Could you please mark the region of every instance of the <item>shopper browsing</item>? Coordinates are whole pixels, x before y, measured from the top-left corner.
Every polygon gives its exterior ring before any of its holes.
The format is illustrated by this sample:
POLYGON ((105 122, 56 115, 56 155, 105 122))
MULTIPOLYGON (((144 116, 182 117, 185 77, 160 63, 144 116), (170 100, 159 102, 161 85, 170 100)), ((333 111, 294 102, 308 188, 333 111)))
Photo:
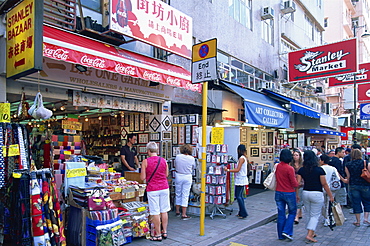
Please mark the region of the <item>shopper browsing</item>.
POLYGON ((293 240, 293 225, 297 210, 296 198, 296 194, 295 189, 299 185, 296 179, 294 168, 290 164, 293 158, 290 149, 283 149, 280 154, 280 163, 275 166, 276 188, 275 195, 275 199, 278 211, 277 228, 278 236, 279 240, 285 240, 283 239, 293 240), (288 209, 288 216, 286 216, 286 206, 288 209))
POLYGON ((246 149, 245 145, 240 145, 237 147, 238 159, 237 168, 230 170, 225 167, 225 170, 229 172, 236 173, 235 178, 235 196, 238 203, 239 208, 239 212, 237 215, 239 219, 245 219, 248 215, 245 205, 243 195, 245 190, 245 186, 249 184, 248 179, 249 168, 248 161, 246 155, 246 149))
POLYGON ((192 172, 195 167, 195 159, 192 155, 192 145, 186 144, 180 147, 180 154, 177 155, 175 161, 176 176, 175 177, 175 188, 176 200, 175 198, 176 206, 176 216, 180 216, 180 206, 182 207, 181 212, 181 216, 183 220, 191 219, 186 213, 188 205, 189 195, 192 183, 192 172))
POLYGON ((127 171, 136 171, 140 166, 139 167, 139 162, 137 156, 137 151, 135 147, 133 146, 136 144, 137 136, 134 134, 128 134, 127 137, 127 141, 126 145, 121 148, 120 153, 122 165, 122 176, 124 176, 124 172, 127 171))
POLYGON ((297 179, 299 184, 303 178, 304 184, 302 197, 306 210, 307 222, 306 227, 307 231, 306 240, 307 243, 316 242, 318 241, 314 238, 316 236, 315 232, 319 219, 324 201, 323 188, 328 195, 331 202, 333 202, 334 198, 332 194, 326 181, 325 172, 322 168, 318 166, 318 160, 314 152, 310 150, 305 150, 303 157, 303 167, 299 169, 297 179))
POLYGON ((142 165, 141 174, 140 176, 142 180, 146 180, 147 184, 147 188, 146 188, 148 200, 150 215, 153 216, 153 222, 155 229, 155 235, 152 235, 150 240, 155 241, 160 241, 167 238, 168 214, 170 210, 169 191, 169 187, 167 179, 169 171, 168 170, 168 166, 166 160, 162 158, 157 155, 158 149, 158 145, 154 142, 149 142, 146 147, 147 149, 148 158, 142 161, 142 165))

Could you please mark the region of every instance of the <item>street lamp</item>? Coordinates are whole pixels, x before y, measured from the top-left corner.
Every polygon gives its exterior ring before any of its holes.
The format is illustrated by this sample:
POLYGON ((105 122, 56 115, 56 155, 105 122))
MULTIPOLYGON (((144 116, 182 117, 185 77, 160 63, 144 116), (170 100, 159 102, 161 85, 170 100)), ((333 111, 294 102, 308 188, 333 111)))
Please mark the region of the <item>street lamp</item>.
MULTIPOLYGON (((353 139, 353 143, 356 144, 357 142, 357 137, 356 133, 357 127, 357 90, 356 77, 357 71, 354 75, 354 80, 353 84, 354 88, 354 96, 353 94, 354 100, 354 112, 353 116, 354 128, 353 139)), ((355 39, 356 37, 356 30, 359 28, 366 28, 366 25, 361 26, 353 25, 353 32, 355 39)), ((363 38, 367 38, 370 37, 370 35, 367 31, 367 29, 365 29, 365 32, 359 37, 363 38)))

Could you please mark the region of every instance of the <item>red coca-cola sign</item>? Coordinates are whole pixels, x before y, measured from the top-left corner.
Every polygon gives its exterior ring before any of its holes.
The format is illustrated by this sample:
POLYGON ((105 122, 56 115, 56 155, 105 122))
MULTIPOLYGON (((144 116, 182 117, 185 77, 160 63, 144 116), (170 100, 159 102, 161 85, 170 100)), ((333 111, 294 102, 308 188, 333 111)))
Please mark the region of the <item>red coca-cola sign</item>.
POLYGON ((357 39, 351 39, 345 41, 311 48, 288 53, 289 82, 296 82, 336 76, 357 72, 358 68, 357 57, 357 39))
MULTIPOLYGON (((350 75, 345 75, 329 78, 329 86, 339 86, 352 85, 354 82, 354 75, 352 74, 348 74, 350 75)), ((361 84, 359 83, 369 82, 370 80, 370 63, 359 64, 359 70, 357 74, 356 75, 356 83, 361 84)))
POLYGON ((58 48, 52 49, 54 48, 49 48, 49 46, 43 45, 43 54, 44 56, 60 60, 62 60, 66 61, 68 58, 68 54, 70 52, 62 48, 58 48))

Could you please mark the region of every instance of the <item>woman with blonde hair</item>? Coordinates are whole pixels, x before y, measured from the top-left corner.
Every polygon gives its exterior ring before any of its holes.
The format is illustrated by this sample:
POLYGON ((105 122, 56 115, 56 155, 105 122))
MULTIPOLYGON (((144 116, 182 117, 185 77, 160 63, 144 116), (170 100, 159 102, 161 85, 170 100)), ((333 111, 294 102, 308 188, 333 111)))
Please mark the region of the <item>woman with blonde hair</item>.
POLYGON ((153 218, 153 222, 155 229, 155 235, 151 236, 150 240, 155 241, 162 241, 162 239, 166 239, 167 237, 168 216, 167 212, 170 211, 169 188, 167 178, 169 173, 167 164, 166 160, 162 158, 157 155, 158 149, 158 145, 154 142, 149 142, 146 147, 147 149, 148 158, 142 161, 141 174, 140 176, 142 180, 146 180, 147 184, 146 188, 147 192, 148 201, 150 214, 153 218), (160 231, 162 226, 162 232, 160 231))
POLYGON ((186 144, 180 147, 180 154, 176 156, 175 163, 176 174, 175 179, 175 191, 176 197, 175 201, 176 205, 176 216, 180 216, 180 206, 182 207, 182 211, 181 216, 183 220, 191 219, 186 213, 188 205, 189 195, 192 183, 192 172, 195 167, 195 159, 192 155, 192 145, 186 144))

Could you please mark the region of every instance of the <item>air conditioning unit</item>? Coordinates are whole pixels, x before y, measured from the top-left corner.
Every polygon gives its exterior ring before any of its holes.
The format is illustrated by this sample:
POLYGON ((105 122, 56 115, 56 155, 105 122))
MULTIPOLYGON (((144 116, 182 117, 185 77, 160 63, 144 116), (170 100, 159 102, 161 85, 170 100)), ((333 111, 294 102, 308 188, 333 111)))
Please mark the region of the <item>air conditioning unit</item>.
POLYGON ((292 13, 296 11, 296 6, 293 0, 283 0, 281 7, 281 11, 283 14, 292 13))
POLYGON ((262 7, 261 19, 265 20, 268 19, 273 19, 274 17, 274 9, 270 7, 264 7, 263 9, 262 7))

